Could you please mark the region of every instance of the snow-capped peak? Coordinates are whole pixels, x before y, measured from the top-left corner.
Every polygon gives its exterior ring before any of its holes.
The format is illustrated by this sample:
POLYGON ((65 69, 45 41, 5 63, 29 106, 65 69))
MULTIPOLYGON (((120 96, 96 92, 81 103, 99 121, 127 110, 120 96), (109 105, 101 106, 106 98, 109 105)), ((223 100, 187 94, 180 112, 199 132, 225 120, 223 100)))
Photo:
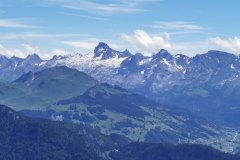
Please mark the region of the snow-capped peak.
POLYGON ((94 58, 98 58, 102 60, 110 59, 114 58, 118 57, 116 58, 121 58, 130 56, 131 55, 129 51, 127 50, 126 50, 123 52, 117 51, 109 47, 106 43, 102 42, 101 42, 95 47, 94 52, 94 58))

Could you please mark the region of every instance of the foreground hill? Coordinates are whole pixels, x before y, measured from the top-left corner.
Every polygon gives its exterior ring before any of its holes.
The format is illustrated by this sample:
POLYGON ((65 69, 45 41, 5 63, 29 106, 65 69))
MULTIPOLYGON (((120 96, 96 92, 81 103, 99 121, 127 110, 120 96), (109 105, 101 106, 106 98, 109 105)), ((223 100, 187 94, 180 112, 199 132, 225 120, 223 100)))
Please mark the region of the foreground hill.
POLYGON ((61 160, 95 160, 106 159, 107 155, 106 151, 118 148, 120 144, 126 144, 128 141, 121 137, 116 135, 108 136, 103 135, 92 129, 78 125, 70 124, 65 124, 61 122, 55 122, 46 120, 29 118, 21 115, 6 106, 0 105, 0 147, 0 155, 1 159, 6 160, 38 160, 42 159, 61 160))
POLYGON ((83 126, 60 122, 56 122, 40 119, 30 118, 23 116, 6 106, 0 105, 0 128, 1 126, 0 135, 0 156, 2 160, 38 160, 42 159, 51 160, 116 160, 154 160, 209 160, 237 160, 237 157, 232 155, 220 152, 211 148, 198 145, 179 145, 179 146, 155 144, 134 143, 126 145, 130 142, 121 136, 115 135, 106 136, 93 129, 83 126))

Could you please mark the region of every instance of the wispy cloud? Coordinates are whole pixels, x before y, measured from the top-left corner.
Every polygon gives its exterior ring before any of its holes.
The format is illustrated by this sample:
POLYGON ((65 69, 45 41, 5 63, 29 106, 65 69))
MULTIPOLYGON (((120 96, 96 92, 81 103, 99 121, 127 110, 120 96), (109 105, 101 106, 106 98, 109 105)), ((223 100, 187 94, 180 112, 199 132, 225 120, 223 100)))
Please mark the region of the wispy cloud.
POLYGON ((103 14, 122 13, 133 13, 147 11, 147 9, 145 9, 140 5, 143 3, 151 3, 159 1, 160 0, 134 0, 130 1, 122 0, 123 1, 116 0, 115 2, 111 2, 105 3, 101 2, 101 3, 90 0, 44 0, 44 4, 47 5, 55 5, 60 6, 66 8, 77 10, 82 10, 88 12, 103 14))
POLYGON ((236 37, 227 39, 223 39, 219 37, 215 37, 210 39, 212 43, 218 47, 220 47, 220 48, 231 52, 238 53, 239 55, 240 51, 240 37, 236 37))
POLYGON ((9 40, 26 39, 55 39, 64 38, 85 37, 89 35, 85 34, 80 34, 64 33, 56 34, 44 33, 28 32, 25 32, 21 33, 14 33, 0 34, 0 40, 9 40))
POLYGON ((37 26, 31 25, 22 23, 15 20, 7 19, 0 19, 0 27, 5 28, 40 28, 37 26))
MULTIPOLYGON (((82 39, 77 41, 62 41, 61 43, 75 48, 77 51, 81 51, 83 53, 89 52, 94 50, 94 49, 98 43, 102 41, 102 40, 94 38, 90 38, 86 39, 82 39)), ((118 49, 121 47, 118 45, 107 41, 103 41, 106 42, 111 46, 109 47, 113 47, 114 49, 118 49)))
POLYGON ((63 12, 59 13, 61 14, 71 16, 73 16, 87 19, 98 20, 103 20, 104 21, 109 19, 101 17, 93 16, 86 15, 80 14, 71 13, 63 12))
POLYGON ((33 46, 29 44, 23 43, 25 44, 20 45, 23 46, 21 47, 25 49, 26 53, 27 54, 40 53, 40 49, 38 47, 34 46, 33 46))
POLYGON ((17 56, 22 58, 26 57, 26 53, 23 52, 25 51, 20 50, 22 49, 16 48, 10 48, 12 49, 7 48, 1 44, 0 45, 0 53, 8 57, 17 56))
POLYGON ((202 31, 206 29, 205 27, 198 25, 192 22, 180 21, 172 21, 170 22, 155 22, 151 25, 150 26, 151 28, 158 29, 168 30, 179 31, 192 31, 190 32, 197 31, 202 31))
POLYGON ((17 47, 13 48, 5 47, 4 45, 0 44, 0 53, 8 57, 16 56, 22 58, 24 58, 31 54, 36 53, 43 59, 49 59, 53 57, 55 55, 64 55, 69 54, 68 52, 61 49, 56 48, 46 52, 47 51, 44 51, 40 50, 38 46, 36 46, 26 43, 24 43, 22 44, 16 48, 17 47))
POLYGON ((95 41, 63 41, 62 43, 66 45, 68 45, 74 47, 83 51, 92 51, 96 45, 98 43, 95 41))
POLYGON ((172 43, 172 49, 171 47, 170 52, 174 53, 175 54, 179 54, 179 53, 190 56, 196 56, 194 55, 199 54, 206 53, 208 51, 213 49, 214 48, 210 42, 208 41, 210 40, 201 40, 203 41, 189 42, 178 42, 172 43))

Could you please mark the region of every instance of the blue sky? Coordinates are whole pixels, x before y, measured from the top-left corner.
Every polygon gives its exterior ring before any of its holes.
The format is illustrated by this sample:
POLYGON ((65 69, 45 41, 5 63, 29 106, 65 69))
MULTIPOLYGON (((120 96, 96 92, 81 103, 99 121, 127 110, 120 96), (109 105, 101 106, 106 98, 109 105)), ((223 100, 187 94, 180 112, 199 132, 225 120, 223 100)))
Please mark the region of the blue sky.
POLYGON ((240 53, 240 36, 239 32, 240 24, 238 21, 240 18, 240 12, 238 8, 240 5, 240 1, 234 0, 203 0, 199 1, 189 0, 97 0, 7 0, 0 0, 0 54, 8 56, 14 56, 24 57, 29 54, 36 52, 43 58, 49 58, 55 54, 72 54, 77 52, 84 53, 90 51, 101 41, 108 43, 112 48, 120 50, 128 49, 133 53, 140 52, 149 55, 158 51, 163 48, 168 50, 174 54, 181 53, 191 56, 213 49, 226 51, 237 54, 240 53))

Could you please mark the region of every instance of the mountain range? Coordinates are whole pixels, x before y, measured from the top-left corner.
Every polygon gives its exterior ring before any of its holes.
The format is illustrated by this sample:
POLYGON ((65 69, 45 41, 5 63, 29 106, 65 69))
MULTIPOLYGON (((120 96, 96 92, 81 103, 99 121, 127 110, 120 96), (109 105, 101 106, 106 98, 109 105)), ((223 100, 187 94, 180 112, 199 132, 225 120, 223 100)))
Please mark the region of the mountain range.
POLYGON ((191 57, 181 54, 173 55, 163 49, 151 56, 145 56, 140 53, 132 54, 127 50, 121 52, 110 48, 106 43, 100 42, 94 51, 83 55, 78 53, 73 55, 55 56, 48 60, 43 60, 35 53, 24 58, 0 56, 0 103, 7 105, 24 115, 60 121, 79 123, 93 127, 104 134, 119 134, 125 136, 134 141, 170 143, 197 143, 209 145, 224 151, 235 153, 239 151, 239 130, 238 126, 239 114, 239 91, 240 57, 229 53, 218 51, 211 51, 191 57))
POLYGON ((56 66, 66 66, 83 72, 91 76, 100 82, 116 85, 147 97, 158 102, 170 104, 182 108, 187 109, 215 123, 229 127, 238 127, 240 109, 238 105, 240 101, 238 97, 240 90, 239 86, 240 78, 240 57, 236 55, 219 51, 210 51, 204 54, 200 54, 193 57, 189 57, 182 54, 172 55, 167 51, 163 49, 151 56, 145 56, 139 53, 133 55, 127 50, 120 52, 109 47, 106 43, 100 42, 96 47, 94 51, 83 55, 78 53, 73 55, 55 56, 49 60, 42 60, 37 54, 29 55, 25 59, 14 57, 8 58, 4 56, 0 56, 0 79, 3 81, 12 81, 29 72, 35 72, 56 66))

